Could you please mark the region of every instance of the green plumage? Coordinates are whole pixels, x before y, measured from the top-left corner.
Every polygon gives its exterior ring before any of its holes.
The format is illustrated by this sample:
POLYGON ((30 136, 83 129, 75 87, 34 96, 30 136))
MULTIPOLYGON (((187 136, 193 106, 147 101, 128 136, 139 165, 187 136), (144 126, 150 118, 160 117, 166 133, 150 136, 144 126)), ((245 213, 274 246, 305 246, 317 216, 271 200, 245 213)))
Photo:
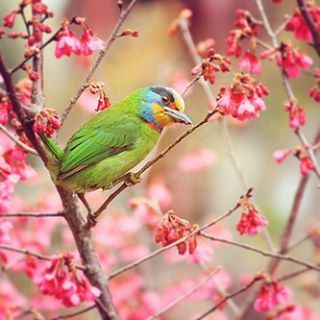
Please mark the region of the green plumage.
MULTIPOLYGON (((156 121, 160 111, 153 115, 153 107, 155 103, 159 105, 162 97, 152 89, 154 87, 147 87, 136 91, 120 102, 96 115, 71 137, 63 151, 51 140, 43 136, 41 137, 54 160, 52 173, 56 183, 78 193, 82 193, 100 188, 105 189, 112 187, 114 182, 145 158, 156 143, 162 128, 156 121)), ((173 90, 163 87, 155 87, 161 88, 177 95, 173 90)))

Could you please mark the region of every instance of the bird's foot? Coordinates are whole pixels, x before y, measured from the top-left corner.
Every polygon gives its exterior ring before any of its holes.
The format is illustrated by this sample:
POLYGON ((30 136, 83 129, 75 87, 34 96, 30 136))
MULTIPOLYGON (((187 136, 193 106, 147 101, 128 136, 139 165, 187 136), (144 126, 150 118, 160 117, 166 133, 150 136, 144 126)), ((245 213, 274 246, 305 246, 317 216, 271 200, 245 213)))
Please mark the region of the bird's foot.
POLYGON ((94 227, 97 223, 97 218, 94 213, 88 212, 87 219, 87 226, 90 228, 94 227))
POLYGON ((132 172, 129 172, 126 176, 124 182, 127 186, 132 186, 141 182, 141 177, 138 175, 132 172))

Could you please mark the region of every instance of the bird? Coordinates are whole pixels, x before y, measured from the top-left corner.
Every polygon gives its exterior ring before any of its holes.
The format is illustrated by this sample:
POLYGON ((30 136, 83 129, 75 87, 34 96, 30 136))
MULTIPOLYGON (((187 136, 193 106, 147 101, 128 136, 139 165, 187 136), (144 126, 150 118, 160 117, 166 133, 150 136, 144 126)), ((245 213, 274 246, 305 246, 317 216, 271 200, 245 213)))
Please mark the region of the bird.
POLYGON ((190 118, 184 113, 185 105, 183 98, 178 92, 168 86, 154 85, 137 89, 119 102, 98 113, 73 134, 63 150, 51 139, 42 134, 40 134, 46 150, 50 152, 51 174, 56 185, 66 188, 75 192, 86 207, 90 216, 92 211, 84 193, 98 189, 109 189, 127 177, 132 184, 137 183, 133 175, 127 173, 145 158, 155 145, 164 128, 174 123, 179 123, 187 125, 192 125, 190 118))

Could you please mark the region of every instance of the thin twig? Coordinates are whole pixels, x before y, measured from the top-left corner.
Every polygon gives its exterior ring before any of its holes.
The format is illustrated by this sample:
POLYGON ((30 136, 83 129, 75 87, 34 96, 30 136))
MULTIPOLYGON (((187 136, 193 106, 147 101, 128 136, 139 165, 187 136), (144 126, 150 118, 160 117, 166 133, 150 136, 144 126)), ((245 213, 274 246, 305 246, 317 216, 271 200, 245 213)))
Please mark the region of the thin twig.
POLYGON ((283 260, 307 267, 307 268, 315 270, 320 272, 320 265, 313 264, 297 258, 290 256, 276 253, 268 252, 250 245, 233 241, 218 237, 216 237, 210 234, 204 232, 200 232, 200 235, 210 240, 228 244, 245 249, 251 251, 258 253, 263 256, 275 258, 279 260, 283 260))
POLYGON ((0 130, 10 139, 27 152, 38 156, 38 153, 32 148, 25 144, 17 137, 9 131, 6 127, 1 124, 0 125, 0 130))
POLYGON ((213 312, 223 304, 230 299, 231 299, 246 291, 253 286, 256 282, 261 280, 261 277, 257 276, 255 277, 254 277, 252 281, 251 281, 247 284, 239 289, 229 294, 222 299, 216 304, 204 313, 195 319, 195 320, 199 320, 203 319, 213 312))
POLYGON ((211 222, 208 223, 197 229, 196 229, 187 235, 174 242, 167 246, 161 248, 144 257, 129 264, 109 274, 108 279, 111 279, 122 273, 139 265, 170 249, 179 244, 186 241, 187 239, 208 228, 216 224, 222 220, 229 216, 237 210, 239 206, 238 202, 235 207, 219 217, 211 222))
POLYGON ((52 217, 64 217, 64 214, 62 213, 3 213, 5 214, 0 214, 0 219, 3 218, 21 217, 29 217, 40 218, 45 217, 43 218, 52 217))
MULTIPOLYGON (((0 250, 5 250, 7 251, 19 253, 27 256, 31 256, 36 258, 40 260, 48 261, 52 261, 52 259, 51 257, 36 253, 29 250, 20 249, 9 245, 1 244, 0 246, 0 250)), ((84 271, 86 268, 83 266, 78 265, 74 265, 76 269, 84 271)))
POLYGON ((202 281, 193 288, 179 297, 157 312, 153 315, 148 318, 147 320, 154 320, 168 311, 187 298, 193 294, 210 281, 221 269, 220 265, 212 272, 202 281))
POLYGON ((81 315, 90 311, 96 308, 96 304, 92 305, 76 312, 71 313, 67 314, 52 318, 51 320, 56 320, 67 319, 75 317, 81 315))
POLYGON ((35 56, 41 51, 49 44, 56 39, 57 35, 62 31, 63 27, 60 27, 51 37, 40 46, 38 50, 34 52, 26 58, 10 71, 11 75, 12 75, 17 71, 27 62, 35 56))
POLYGON ((62 114, 61 119, 61 126, 77 101, 85 89, 87 88, 92 77, 102 60, 112 43, 117 39, 117 35, 119 30, 136 3, 138 0, 132 0, 129 4, 125 10, 121 10, 121 13, 117 22, 110 35, 106 41, 104 49, 100 51, 96 59, 90 68, 87 75, 78 90, 71 99, 67 106, 65 108, 62 114))
POLYGON ((313 269, 311 269, 307 267, 303 268, 302 268, 296 271, 289 273, 278 278, 277 277, 277 281, 281 281, 280 282, 289 280, 298 276, 307 272, 311 271, 313 269))

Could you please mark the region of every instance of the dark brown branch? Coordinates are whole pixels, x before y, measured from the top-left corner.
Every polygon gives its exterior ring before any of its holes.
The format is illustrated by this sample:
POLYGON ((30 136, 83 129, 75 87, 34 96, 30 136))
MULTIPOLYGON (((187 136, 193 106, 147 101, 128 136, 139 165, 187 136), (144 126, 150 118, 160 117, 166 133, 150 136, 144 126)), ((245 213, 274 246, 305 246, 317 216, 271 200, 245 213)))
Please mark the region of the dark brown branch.
POLYGON ((62 213, 6 213, 4 214, 0 214, 0 219, 3 218, 23 217, 31 217, 37 218, 60 217, 64 217, 64 214, 62 213))
POLYGON ((312 36, 314 44, 314 47, 319 57, 320 55, 320 33, 316 26, 316 25, 308 11, 307 7, 304 0, 296 0, 297 4, 304 19, 307 25, 308 26, 312 36))
POLYGON ((117 23, 111 33, 106 42, 104 49, 100 51, 96 59, 90 68, 86 77, 78 90, 71 99, 69 103, 65 108, 61 117, 61 126, 64 122, 64 121, 83 92, 89 85, 89 83, 93 75, 100 64, 102 60, 112 43, 117 39, 117 35, 119 30, 130 13, 137 1, 138 0, 132 0, 129 4, 126 9, 122 10, 119 18, 117 23))

